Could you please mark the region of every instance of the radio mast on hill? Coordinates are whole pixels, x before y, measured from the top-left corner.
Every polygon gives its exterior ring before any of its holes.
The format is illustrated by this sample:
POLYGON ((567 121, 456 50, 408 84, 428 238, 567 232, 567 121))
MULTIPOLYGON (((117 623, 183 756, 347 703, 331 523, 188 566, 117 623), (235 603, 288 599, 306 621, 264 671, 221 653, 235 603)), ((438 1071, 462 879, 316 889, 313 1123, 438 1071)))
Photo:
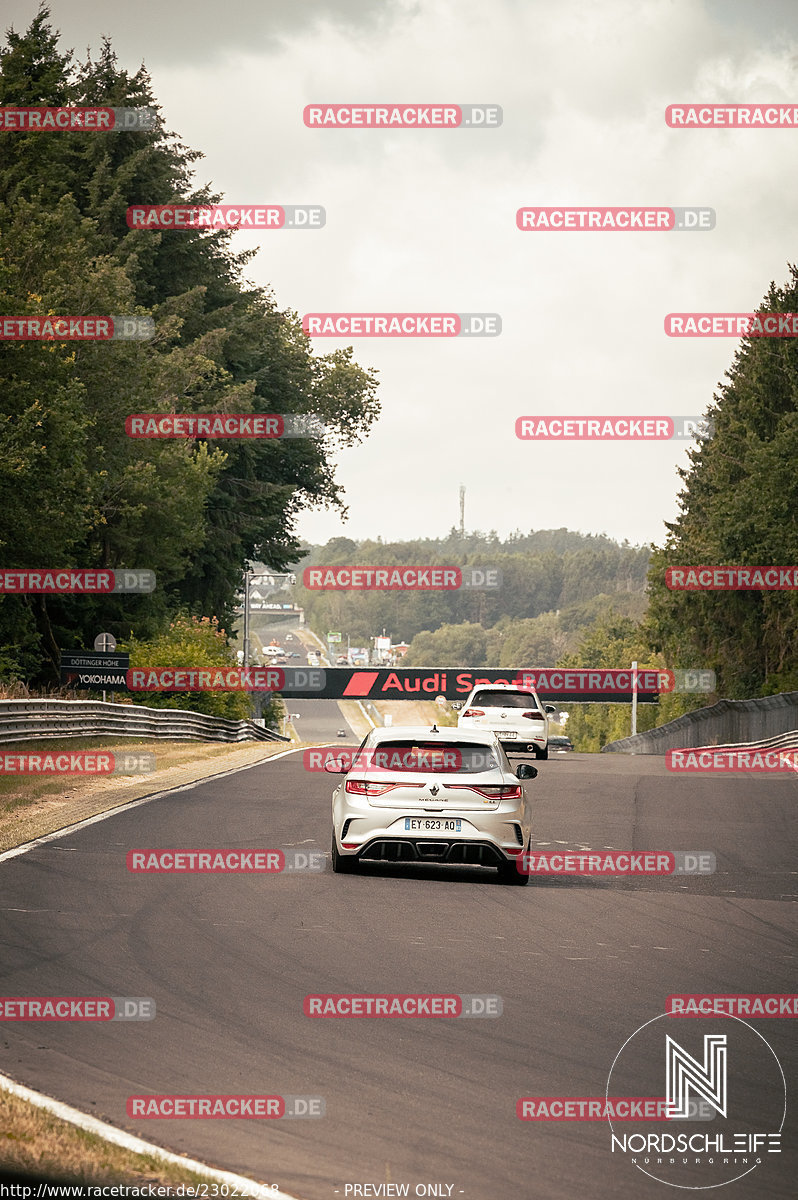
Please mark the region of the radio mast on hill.
POLYGON ((464 523, 465 493, 466 491, 465 486, 461 484, 459 490, 460 514, 460 535, 463 539, 465 534, 464 523))

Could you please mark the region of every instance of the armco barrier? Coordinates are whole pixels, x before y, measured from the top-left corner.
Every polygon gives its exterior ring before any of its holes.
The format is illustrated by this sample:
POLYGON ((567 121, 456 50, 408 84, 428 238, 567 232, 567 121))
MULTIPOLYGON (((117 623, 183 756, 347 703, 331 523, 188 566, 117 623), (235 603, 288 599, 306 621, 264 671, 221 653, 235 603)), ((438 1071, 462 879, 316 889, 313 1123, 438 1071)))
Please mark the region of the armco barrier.
POLYGON ((25 700, 0 700, 0 744, 33 740, 110 735, 122 737, 137 737, 232 742, 255 740, 284 742, 289 740, 248 720, 235 721, 177 709, 156 709, 139 705, 56 699, 29 699, 25 700))
POLYGON ((711 746, 749 745, 778 738, 782 735, 798 732, 798 691, 748 700, 721 700, 715 704, 686 714, 658 728, 611 742, 602 747, 601 753, 616 752, 634 754, 663 754, 672 749, 711 746))

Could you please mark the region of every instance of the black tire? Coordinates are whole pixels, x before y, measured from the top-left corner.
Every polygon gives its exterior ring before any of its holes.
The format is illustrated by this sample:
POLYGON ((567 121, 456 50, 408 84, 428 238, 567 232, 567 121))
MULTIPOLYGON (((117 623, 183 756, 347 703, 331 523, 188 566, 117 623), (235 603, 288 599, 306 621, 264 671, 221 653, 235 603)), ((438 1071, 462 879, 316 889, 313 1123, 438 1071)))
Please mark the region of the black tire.
POLYGON ((549 755, 548 744, 544 749, 540 750, 536 748, 535 751, 535 755, 536 759, 548 760, 549 755))
POLYGON ((502 864, 498 870, 500 884, 514 886, 524 886, 528 885, 530 877, 529 873, 519 871, 517 860, 513 859, 502 864))
POLYGON ((331 855, 332 869, 334 873, 353 873, 356 869, 357 864, 356 859, 343 856, 339 853, 336 842, 335 834, 333 830, 331 848, 331 855))

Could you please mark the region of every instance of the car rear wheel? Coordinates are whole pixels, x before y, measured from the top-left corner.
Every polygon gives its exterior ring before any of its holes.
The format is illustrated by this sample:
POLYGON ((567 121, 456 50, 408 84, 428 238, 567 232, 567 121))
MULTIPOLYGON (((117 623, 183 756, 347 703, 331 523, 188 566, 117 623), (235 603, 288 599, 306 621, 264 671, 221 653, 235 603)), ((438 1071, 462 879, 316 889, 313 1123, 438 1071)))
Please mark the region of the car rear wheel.
POLYGON ((537 759, 547 760, 549 756, 548 744, 544 749, 535 748, 535 755, 537 759))
POLYGON ((331 849, 331 854, 332 868, 334 873, 353 873, 356 869, 356 859, 343 856, 338 851, 335 834, 333 830, 331 849))
POLYGON ((529 882, 530 877, 528 873, 519 871, 517 859, 513 859, 502 864, 499 868, 499 880, 503 885, 526 886, 529 882))

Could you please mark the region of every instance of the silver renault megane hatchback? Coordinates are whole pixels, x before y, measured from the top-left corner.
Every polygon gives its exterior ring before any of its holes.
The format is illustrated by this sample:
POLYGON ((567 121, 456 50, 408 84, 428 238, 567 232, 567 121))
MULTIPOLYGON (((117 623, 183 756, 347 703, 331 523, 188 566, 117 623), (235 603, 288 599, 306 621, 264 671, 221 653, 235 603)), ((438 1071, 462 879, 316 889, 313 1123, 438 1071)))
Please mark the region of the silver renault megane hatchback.
POLYGON ((523 762, 514 772, 496 735, 490 731, 432 727, 399 726, 372 729, 354 755, 338 758, 332 750, 324 769, 344 776, 332 795, 332 864, 334 872, 351 872, 365 860, 410 863, 466 864, 498 868, 500 878, 507 884, 525 885, 530 876, 518 870, 519 859, 529 848, 532 817, 528 786, 537 773, 536 768, 523 762))

